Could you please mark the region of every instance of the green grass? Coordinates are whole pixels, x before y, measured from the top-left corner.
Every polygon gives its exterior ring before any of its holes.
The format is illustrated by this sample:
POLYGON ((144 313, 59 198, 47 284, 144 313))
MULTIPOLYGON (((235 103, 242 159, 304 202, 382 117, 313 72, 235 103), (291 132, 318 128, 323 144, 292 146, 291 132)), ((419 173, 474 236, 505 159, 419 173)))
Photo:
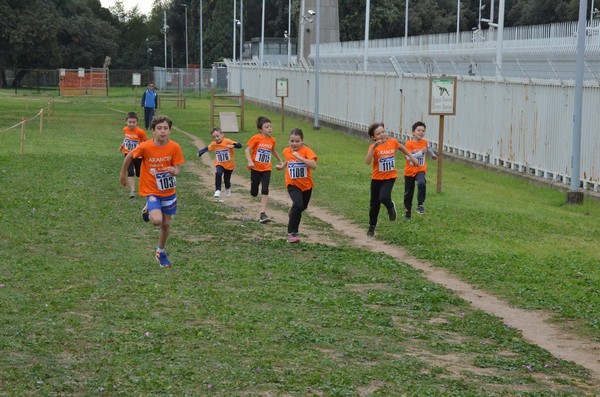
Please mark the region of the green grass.
MULTIPOLYGON (((230 208, 214 203, 187 167, 178 179, 179 213, 175 218, 168 247, 175 267, 169 271, 160 270, 152 258, 158 232, 138 218, 142 200, 129 200, 117 179, 123 155, 117 153, 125 112, 138 109, 129 90, 113 90, 109 98, 56 98, 53 116, 40 134, 38 119, 27 124, 24 155, 19 155, 20 128, 0 133, 0 249, 6 261, 0 272, 0 395, 137 395, 152 396, 217 395, 222 396, 301 395, 354 396, 371 389, 373 395, 524 396, 565 396, 594 395, 586 371, 523 341, 518 333, 490 315, 474 310, 450 292, 425 280, 420 273, 388 256, 348 247, 338 248, 315 244, 292 246, 263 232, 263 226, 230 208)), ((406 222, 380 222, 379 236, 506 299, 515 306, 553 311, 556 319, 571 319, 577 332, 600 339, 598 250, 597 252, 599 203, 588 199, 583 206, 567 206, 564 193, 509 176, 452 162, 445 162, 443 193, 435 193, 435 162, 428 177, 428 215, 406 222)), ((310 124, 287 117, 286 129, 298 126, 305 131, 305 141, 320 157, 312 203, 347 217, 366 232, 370 170, 363 162, 368 142, 325 128, 313 132, 310 124)), ((209 100, 189 98, 185 111, 170 103, 161 111, 172 117, 177 127, 209 140, 209 100)), ((6 90, 0 93, 0 130, 36 114, 48 98, 15 96, 6 90)), ((277 130, 281 122, 277 114, 247 105, 247 131, 227 136, 243 143, 254 133, 253 120, 260 114, 270 115, 277 130)), ((187 162, 194 162, 195 149, 185 135, 174 132, 172 138, 182 145, 187 162)), ((399 179, 394 191, 395 203, 401 203, 403 186, 399 179)), ((238 173, 245 174, 243 153, 237 151, 238 173)), ((274 172, 272 186, 283 186, 283 173, 274 172)), ((285 146, 286 134, 275 132, 280 150, 285 146)))

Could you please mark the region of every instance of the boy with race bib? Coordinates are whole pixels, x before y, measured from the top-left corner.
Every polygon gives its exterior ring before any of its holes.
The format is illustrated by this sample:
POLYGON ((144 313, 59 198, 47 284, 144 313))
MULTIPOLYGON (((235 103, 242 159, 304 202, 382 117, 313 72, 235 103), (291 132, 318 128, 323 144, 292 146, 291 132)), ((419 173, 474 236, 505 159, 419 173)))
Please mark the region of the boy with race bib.
POLYGON ((369 127, 368 132, 369 137, 374 141, 369 147, 365 162, 368 165, 372 164, 372 171, 369 218, 369 227, 367 233, 368 237, 374 237, 381 203, 387 208, 389 220, 395 222, 397 215, 395 204, 391 199, 393 186, 398 175, 395 162, 395 151, 399 150, 416 163, 416 160, 404 145, 400 144, 396 139, 387 137, 387 133, 383 123, 374 123, 369 127))
POLYGON ((242 147, 241 143, 239 143, 224 137, 223 133, 219 127, 214 127, 211 131, 211 135, 214 140, 208 146, 201 149, 197 154, 198 158, 208 151, 215 151, 215 157, 214 161, 215 169, 215 187, 214 198, 220 198, 222 182, 224 182, 226 198, 231 196, 231 178, 235 165, 233 149, 238 149, 242 147))
POLYGON ((423 215, 426 213, 423 205, 426 198, 426 174, 427 166, 425 157, 428 152, 433 160, 437 160, 437 155, 433 149, 428 147, 428 141, 424 138, 426 129, 426 125, 422 121, 418 121, 413 124, 412 128, 413 138, 406 142, 406 148, 411 152, 418 162, 412 162, 407 156, 404 172, 405 189, 404 194, 405 218, 410 221, 415 187, 417 184, 417 213, 423 215))
POLYGON ((289 142, 290 146, 284 149, 282 153, 285 162, 276 166, 277 171, 286 168, 285 180, 285 184, 292 202, 292 206, 289 212, 288 230, 287 241, 290 243, 298 243, 300 240, 298 236, 299 225, 301 220, 302 212, 307 209, 311 196, 314 185, 312 177, 312 170, 316 168, 317 164, 317 156, 311 149, 304 145, 304 139, 302 129, 295 128, 290 131, 289 138, 289 142))
POLYGON ((154 139, 142 143, 129 153, 125 158, 121 169, 120 180, 121 185, 126 186, 126 171, 132 159, 141 158, 142 162, 139 184, 139 194, 148 198, 142 213, 143 221, 151 221, 153 225, 160 227, 159 239, 156 254, 156 258, 161 267, 172 267, 165 250, 166 243, 169 235, 172 216, 176 213, 177 204, 176 187, 176 177, 180 172, 179 166, 184 164, 184 157, 180 145, 169 139, 173 122, 167 116, 157 116, 152 121, 151 126, 154 139))
MULTIPOLYGON (((126 117, 127 126, 123 127, 124 139, 119 148, 119 152, 123 152, 125 156, 134 149, 141 143, 148 140, 146 133, 143 129, 138 126, 138 115, 134 112, 129 112, 126 117)), ((135 176, 140 177, 141 163, 141 158, 135 159, 129 164, 127 172, 127 179, 130 190, 129 198, 135 198, 135 176)))
POLYGON ((274 155, 281 165, 282 161, 281 157, 275 149, 276 141, 271 135, 272 131, 272 125, 270 119, 259 115, 256 124, 258 133, 251 137, 247 143, 247 147, 245 153, 247 160, 247 167, 251 173, 251 195, 254 197, 258 196, 259 186, 261 186, 261 197, 259 223, 265 223, 269 221, 266 211, 268 200, 270 178, 272 169, 271 158, 274 155))

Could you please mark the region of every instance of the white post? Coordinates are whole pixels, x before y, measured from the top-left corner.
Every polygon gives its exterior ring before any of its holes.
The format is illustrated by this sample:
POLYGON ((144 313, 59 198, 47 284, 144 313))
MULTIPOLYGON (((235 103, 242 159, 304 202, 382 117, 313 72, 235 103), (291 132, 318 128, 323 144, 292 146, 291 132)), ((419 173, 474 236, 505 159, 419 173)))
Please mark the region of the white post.
POLYGON ((237 4, 237 0, 234 0, 233 13, 233 36, 232 57, 232 61, 235 61, 236 57, 236 53, 235 55, 236 50, 237 24, 236 12, 237 4))
POLYGON ((367 73, 368 62, 368 58, 369 36, 370 13, 370 0, 366 0, 365 21, 365 30, 364 49, 363 72, 363 73, 367 73))
POLYGON ((188 41, 188 28, 187 13, 188 5, 186 4, 181 4, 181 6, 183 6, 185 10, 185 32, 186 52, 186 71, 188 70, 189 66, 189 60, 188 41))
POLYGON ((410 0, 405 0, 405 22, 404 41, 404 47, 408 46, 407 45, 408 27, 408 1, 410 0))
POLYGON ((456 32, 456 44, 459 44, 460 42, 460 0, 457 0, 457 13, 456 32))
POLYGON ((259 49, 259 55, 260 67, 262 68, 264 60, 264 40, 265 20, 265 0, 263 0, 262 3, 262 12, 261 33, 261 39, 259 49))
POLYGON ((316 0, 316 37, 315 44, 316 52, 315 56, 316 60, 315 65, 315 102, 314 121, 313 130, 320 130, 319 121, 319 79, 320 57, 320 17, 321 13, 320 0, 316 0))
POLYGON ((288 60, 288 67, 291 67, 291 0, 288 0, 288 40, 287 44, 288 60))
POLYGON ((200 24, 199 28, 200 34, 200 87, 202 87, 203 81, 203 4, 203 0, 200 0, 199 4, 200 12, 200 24))
POLYGON ((166 10, 167 9, 163 10, 163 29, 162 29, 164 36, 164 65, 165 71, 166 73, 167 65, 167 31, 168 27, 166 23, 166 10))

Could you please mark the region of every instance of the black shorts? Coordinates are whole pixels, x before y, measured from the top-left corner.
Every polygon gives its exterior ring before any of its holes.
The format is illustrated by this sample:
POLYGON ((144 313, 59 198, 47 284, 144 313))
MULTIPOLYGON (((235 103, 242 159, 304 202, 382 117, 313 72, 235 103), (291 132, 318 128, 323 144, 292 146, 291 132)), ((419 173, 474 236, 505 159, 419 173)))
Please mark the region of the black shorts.
POLYGON ((269 188, 271 173, 271 171, 265 171, 261 172, 259 171, 251 170, 251 195, 254 197, 258 195, 259 187, 261 184, 261 195, 269 195, 269 188))

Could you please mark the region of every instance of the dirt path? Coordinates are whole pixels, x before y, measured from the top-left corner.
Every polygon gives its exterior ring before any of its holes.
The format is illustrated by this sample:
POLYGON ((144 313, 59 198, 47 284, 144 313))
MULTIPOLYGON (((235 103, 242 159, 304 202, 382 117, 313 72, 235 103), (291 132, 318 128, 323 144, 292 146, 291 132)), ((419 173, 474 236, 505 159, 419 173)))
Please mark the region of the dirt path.
MULTIPOLYGON (((591 371, 593 381, 600 386, 600 344, 565 332, 551 322, 549 313, 514 308, 496 297, 465 283, 447 271, 410 256, 404 249, 398 246, 392 246, 376 238, 366 239, 366 231, 343 218, 331 214, 325 210, 311 205, 307 211, 307 215, 317 218, 331 225, 331 229, 311 228, 304 223, 302 227, 308 236, 303 241, 332 245, 347 244, 375 252, 383 252, 421 271, 429 281, 442 285, 470 303, 473 307, 491 314, 502 319, 505 324, 521 331, 524 338, 531 343, 545 349, 556 357, 573 362, 591 371)), ((234 172, 232 179, 234 193, 231 198, 220 200, 226 205, 245 209, 249 217, 258 217, 259 201, 252 199, 247 192, 248 180, 234 172), (245 187, 237 192, 236 187, 245 187)), ((287 208, 291 203, 286 191, 272 186, 270 190, 270 203, 279 203, 285 207, 284 211, 278 211, 270 204, 269 215, 277 224, 287 225, 287 208)), ((210 192, 214 189, 213 159, 205 154, 201 162, 206 166, 201 166, 199 161, 187 161, 186 168, 199 175, 202 182, 210 192)), ((189 137, 198 148, 206 146, 202 140, 180 129, 173 128, 189 137)))

